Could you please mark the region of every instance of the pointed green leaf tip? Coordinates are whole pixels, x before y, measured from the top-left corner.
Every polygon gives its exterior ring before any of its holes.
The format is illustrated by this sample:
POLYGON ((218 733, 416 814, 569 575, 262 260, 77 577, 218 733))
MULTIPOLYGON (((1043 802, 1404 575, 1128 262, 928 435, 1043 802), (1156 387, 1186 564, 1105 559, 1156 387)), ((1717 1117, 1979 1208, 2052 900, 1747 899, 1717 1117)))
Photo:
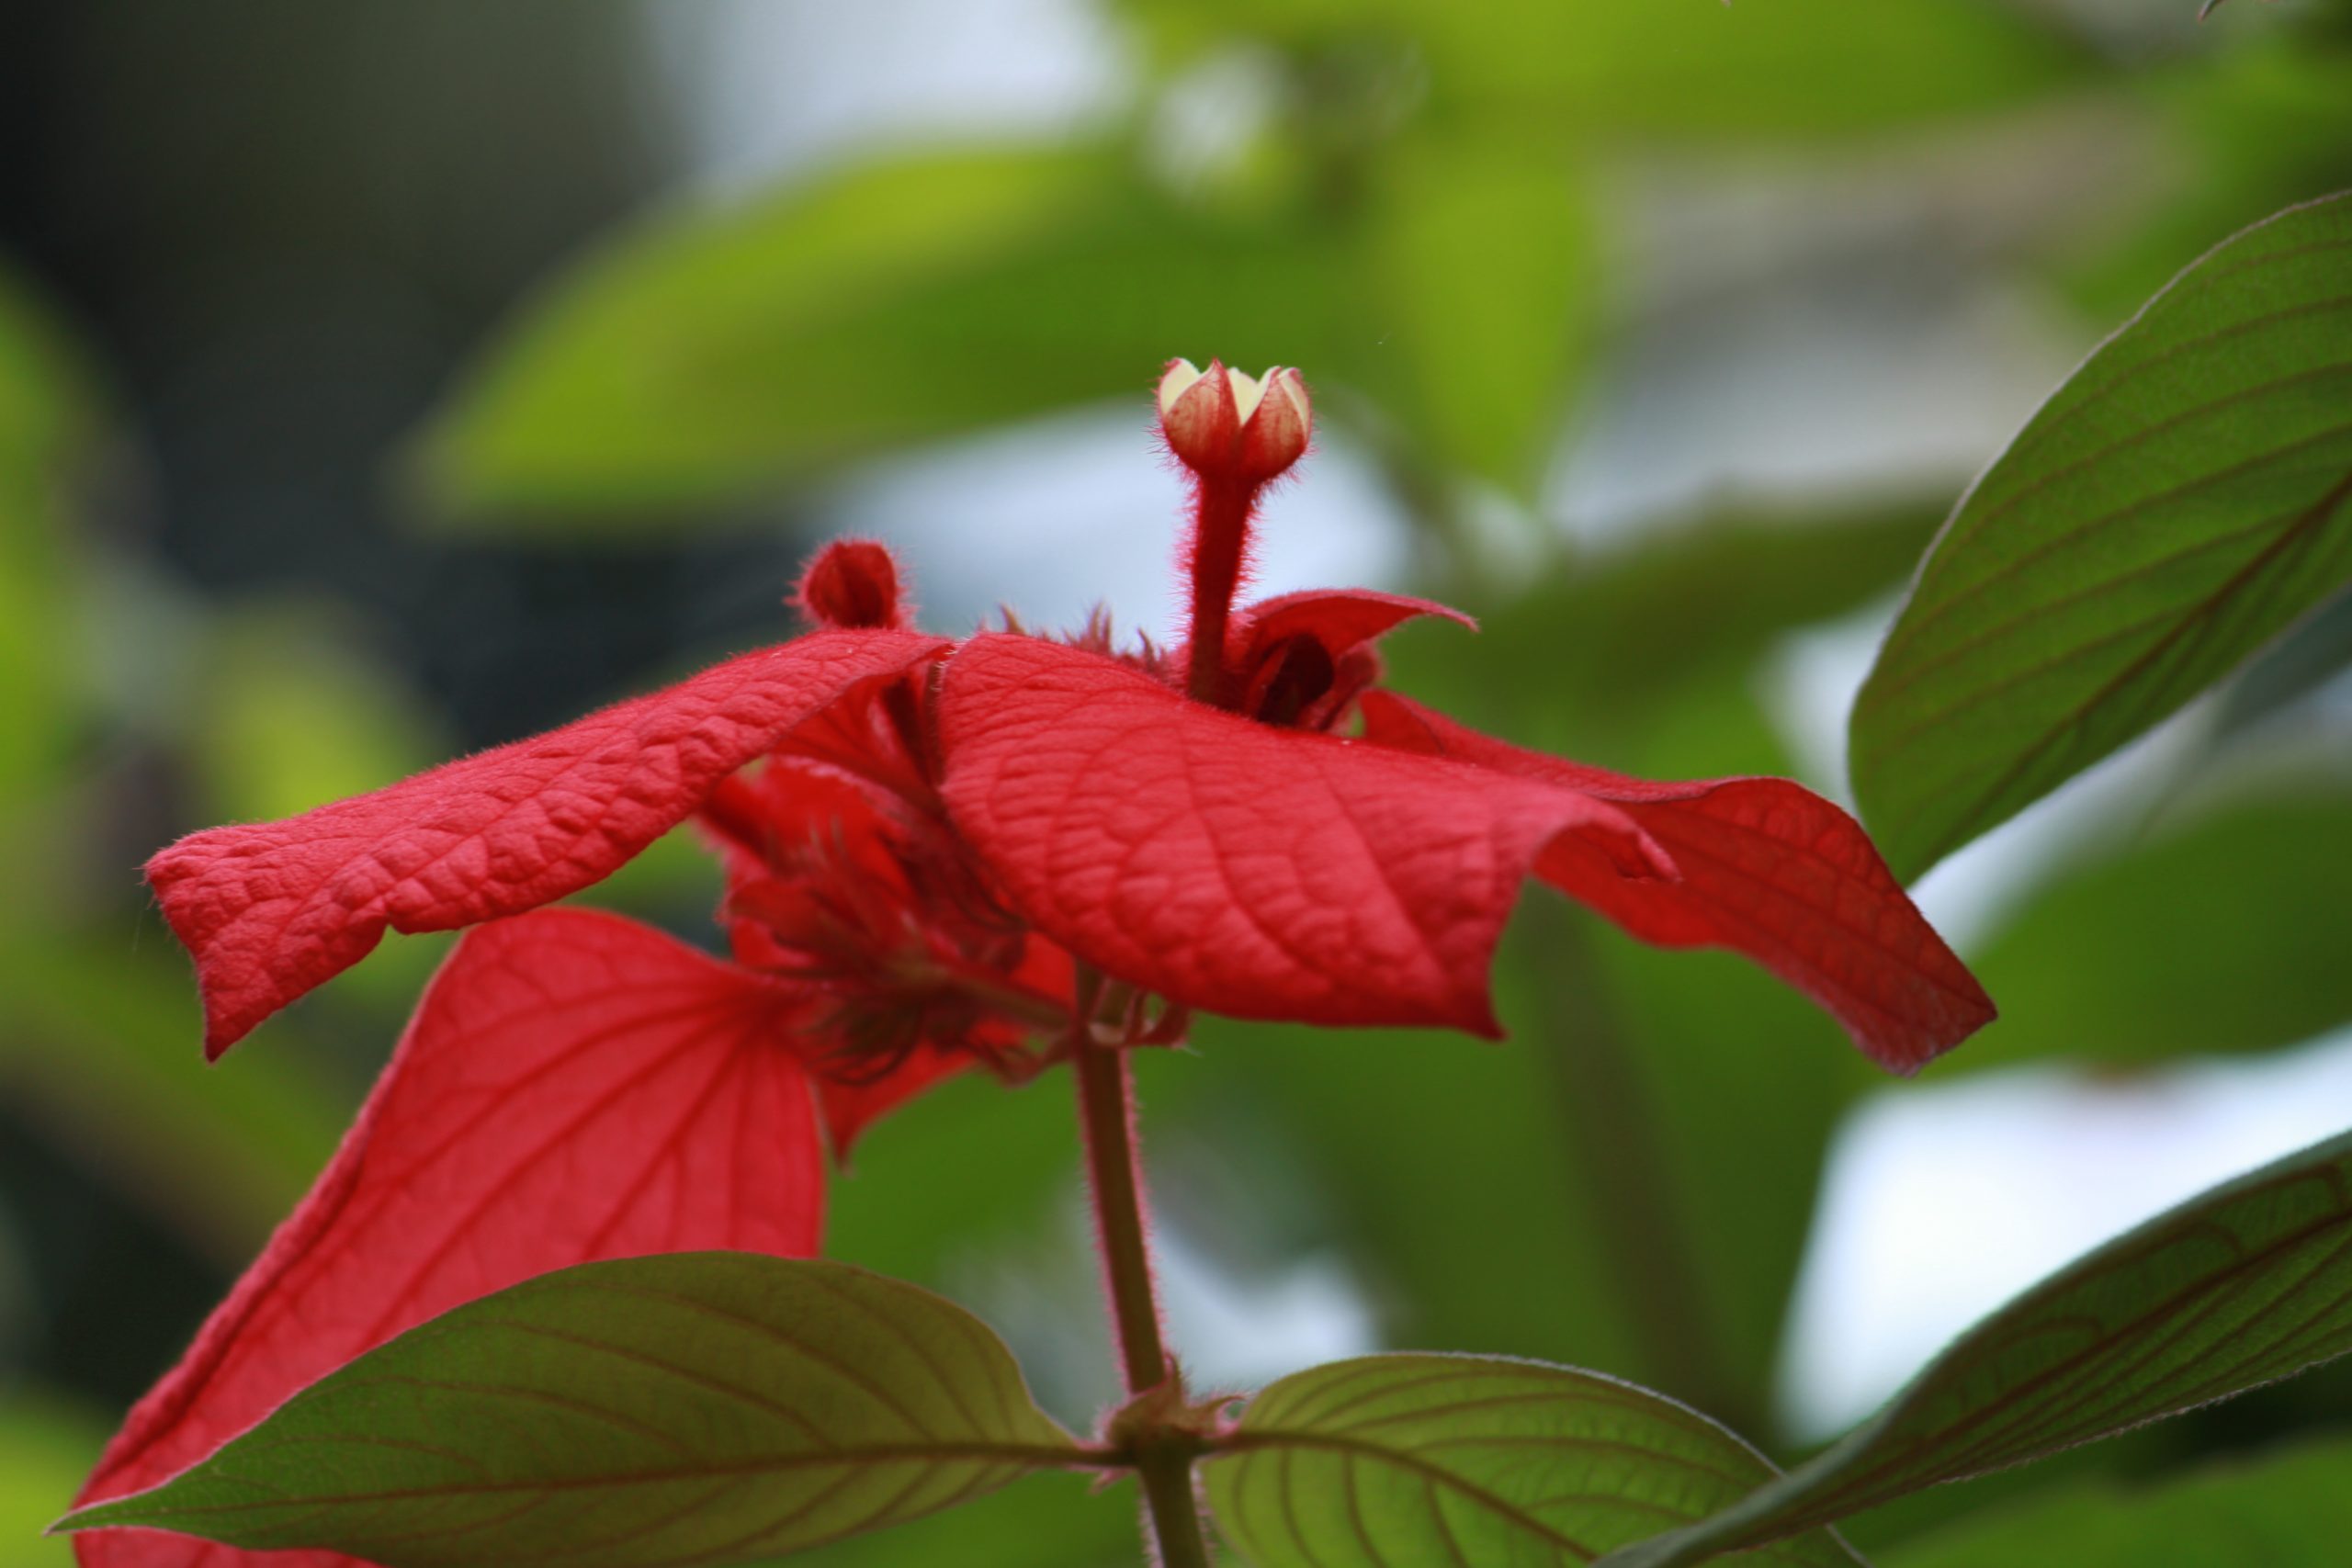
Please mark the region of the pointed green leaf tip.
POLYGON ((2352 579, 2352 195, 2289 209, 2228 241, 2180 276, 2090 358, 2045 405, 1964 500, 1931 551, 1852 713, 1851 752, 1856 796, 1889 863, 1907 879, 2159 723, 2352 579))
POLYGON ((2346 1134, 2210 1190, 2080 1258, 1968 1332, 1877 1416, 1838 1445, 1714 1518, 1610 1557, 1606 1568, 1678 1568, 1843 1518, 1927 1487, 2018 1464, 2285 1378, 2352 1350, 2352 1134, 2346 1134))
POLYGON ((152 1491, 81 1509, 59 1524, 65 1530, 130 1525, 184 1532, 253 1550, 323 1547, 397 1568, 559 1562, 580 1568, 741 1562, 777 1555, 950 1507, 1037 1469, 1086 1463, 1076 1442, 1035 1405, 1009 1351, 978 1319, 933 1294, 839 1264, 731 1253, 692 1253, 592 1264, 543 1276, 432 1319, 318 1382, 205 1462, 152 1491))
MULTIPOLYGON (((1581 1564, 1679 1520, 1697 1519, 1778 1472, 1729 1430, 1659 1394, 1591 1372, 1507 1359, 1412 1353, 1369 1357, 1322 1367, 1282 1380, 1255 1397, 1206 1466, 1212 1510, 1227 1540, 1258 1568, 1417 1568, 1423 1564, 1581 1564)), ((1815 1530, 1758 1557, 1806 1568, 1851 1568, 1859 1560, 1830 1531, 1815 1530)))

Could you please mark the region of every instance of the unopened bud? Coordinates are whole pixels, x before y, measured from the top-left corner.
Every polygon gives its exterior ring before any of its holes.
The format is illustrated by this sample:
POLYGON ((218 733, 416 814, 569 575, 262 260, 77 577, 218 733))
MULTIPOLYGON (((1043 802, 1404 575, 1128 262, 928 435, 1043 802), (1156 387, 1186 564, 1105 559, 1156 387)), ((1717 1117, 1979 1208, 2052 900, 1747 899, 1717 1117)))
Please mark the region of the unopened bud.
POLYGON ((1283 473, 1306 452, 1312 431, 1311 405, 1304 381, 1295 369, 1277 367, 1255 383, 1248 377, 1237 377, 1237 407, 1241 418, 1241 466, 1245 479, 1262 483, 1283 473))
POLYGON ((812 621, 833 629, 905 629, 909 618, 895 562, 885 546, 868 540, 844 539, 829 543, 808 566, 796 592, 795 602, 812 621))
POLYGON ((1186 466, 1204 474, 1220 472, 1231 467, 1241 424, 1230 379, 1221 363, 1214 361, 1204 373, 1183 359, 1170 362, 1159 385, 1158 399, 1162 431, 1171 452, 1186 466))
POLYGON ((1159 388, 1159 405, 1163 433, 1172 454, 1204 479, 1224 479, 1256 486, 1289 468, 1306 450, 1312 431, 1311 406, 1302 379, 1295 369, 1276 367, 1261 378, 1227 370, 1216 360, 1205 372, 1181 359, 1170 362, 1159 388))

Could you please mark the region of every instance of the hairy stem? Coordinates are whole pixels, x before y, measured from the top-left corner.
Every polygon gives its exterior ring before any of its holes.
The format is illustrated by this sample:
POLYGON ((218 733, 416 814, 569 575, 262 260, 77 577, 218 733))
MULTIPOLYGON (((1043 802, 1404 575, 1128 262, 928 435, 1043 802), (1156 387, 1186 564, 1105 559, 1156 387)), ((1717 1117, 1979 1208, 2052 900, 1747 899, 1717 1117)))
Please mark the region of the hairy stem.
POLYGON ((1194 700, 1218 706, 1232 706, 1237 695, 1227 691, 1226 648, 1229 614, 1246 558, 1250 525, 1259 486, 1204 477, 1199 480, 1195 527, 1191 545, 1190 574, 1192 583, 1187 692, 1194 700))
MULTIPOLYGON (((1165 1351, 1148 1255, 1141 1181, 1134 1134, 1134 1101, 1127 1052, 1096 1044, 1080 1028, 1070 1053, 1078 1086, 1094 1212, 1126 1389, 1132 1397, 1161 1385, 1178 1375, 1165 1351)), ((1193 1485, 1190 1456, 1181 1450, 1147 1445, 1136 1455, 1136 1464, 1163 1568, 1208 1568, 1210 1560, 1193 1485)))

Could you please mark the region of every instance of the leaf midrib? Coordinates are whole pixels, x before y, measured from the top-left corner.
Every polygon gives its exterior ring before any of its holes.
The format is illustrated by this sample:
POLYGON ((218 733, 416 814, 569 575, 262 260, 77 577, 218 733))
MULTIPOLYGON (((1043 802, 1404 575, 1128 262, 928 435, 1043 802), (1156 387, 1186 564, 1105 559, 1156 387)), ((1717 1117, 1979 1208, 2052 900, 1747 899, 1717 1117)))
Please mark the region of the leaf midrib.
MULTIPOLYGON (((316 1508, 462 1496, 544 1493, 561 1495, 579 1490, 663 1485, 677 1483, 857 1466, 930 1462, 1024 1465, 1057 1469, 1121 1469, 1125 1462, 1103 1449, 1041 1444, 935 1443, 876 1445, 644 1471, 532 1480, 464 1482, 339 1495, 307 1495, 259 1502, 191 1504, 156 1508, 135 1519, 96 1517, 130 1509, 143 1498, 155 1498, 179 1483, 172 1481, 150 1491, 96 1504, 66 1516, 51 1529, 72 1530, 136 1525, 167 1517, 230 1515, 290 1507, 316 1508)), ((358 1441, 319 1435, 288 1442, 358 1441)), ((216 1483, 244 1484, 239 1477, 222 1474, 216 1483)))
POLYGON ((1977 822, 2009 791, 2046 761, 2052 750, 2111 698, 2133 686, 2188 637, 2210 630, 2233 600, 2291 549, 2311 540, 2352 497, 2352 471, 2348 473, 2208 596, 2188 606, 2175 624, 2094 692, 2047 724, 2039 737, 1975 796, 1956 820, 1958 825, 1937 836, 1929 854, 1937 858, 1963 841, 1977 822))

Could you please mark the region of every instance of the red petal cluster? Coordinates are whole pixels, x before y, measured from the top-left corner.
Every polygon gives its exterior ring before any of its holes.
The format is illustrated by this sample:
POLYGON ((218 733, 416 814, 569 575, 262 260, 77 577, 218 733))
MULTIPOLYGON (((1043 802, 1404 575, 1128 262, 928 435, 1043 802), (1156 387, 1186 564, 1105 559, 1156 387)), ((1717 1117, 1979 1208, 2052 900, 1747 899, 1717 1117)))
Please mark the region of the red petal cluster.
MULTIPOLYGON (((1653 784, 1518 750, 1379 688, 1375 639, 1414 615, 1465 616, 1427 602, 1359 591, 1291 595, 1228 612, 1258 487, 1305 448, 1310 414, 1295 371, 1251 384, 1245 415, 1224 372, 1180 367, 1161 394, 1170 444, 1200 475, 1193 644, 1178 658, 1117 656, 1099 626, 1074 644, 1002 633, 953 644, 911 633, 898 570, 878 545, 844 542, 818 558, 797 597, 821 629, 551 731, 285 821, 199 832, 156 855, 147 869, 167 919, 196 957, 211 1055, 369 952, 383 933, 476 926, 445 965, 360 1119, 317 1187, 110 1448, 85 1501, 151 1485, 207 1454, 306 1382, 424 1316, 537 1272, 594 1258, 712 1246, 803 1254, 819 1243, 827 1143, 839 1155, 870 1120, 944 1076, 976 1063, 1010 1077, 1036 1070, 1068 1039, 1079 962, 1180 1009, 1339 1025, 1433 1024, 1498 1035, 1487 976, 1498 937, 1531 876, 1581 900, 1645 942, 1739 950, 1820 1002, 1878 1062, 1907 1072, 1990 1020, 1992 1006, 1841 810, 1784 779, 1653 784), (587 886, 691 817, 725 861, 729 964, 613 917, 538 908, 587 886)), ((246 1555, 137 1531, 78 1536, 83 1562, 118 1567, 241 1562, 246 1555)))
POLYGON ((1672 875, 1672 863, 1615 807, 1577 791, 1265 724, 1209 708, 1118 664, 1039 639, 984 635, 959 649, 941 682, 945 797, 959 827, 1038 929, 1104 971, 1199 1010, 1334 1024, 1440 1024, 1498 1035, 1486 985, 1491 952, 1536 856, 1564 834, 1580 840, 1629 878, 1672 875))

